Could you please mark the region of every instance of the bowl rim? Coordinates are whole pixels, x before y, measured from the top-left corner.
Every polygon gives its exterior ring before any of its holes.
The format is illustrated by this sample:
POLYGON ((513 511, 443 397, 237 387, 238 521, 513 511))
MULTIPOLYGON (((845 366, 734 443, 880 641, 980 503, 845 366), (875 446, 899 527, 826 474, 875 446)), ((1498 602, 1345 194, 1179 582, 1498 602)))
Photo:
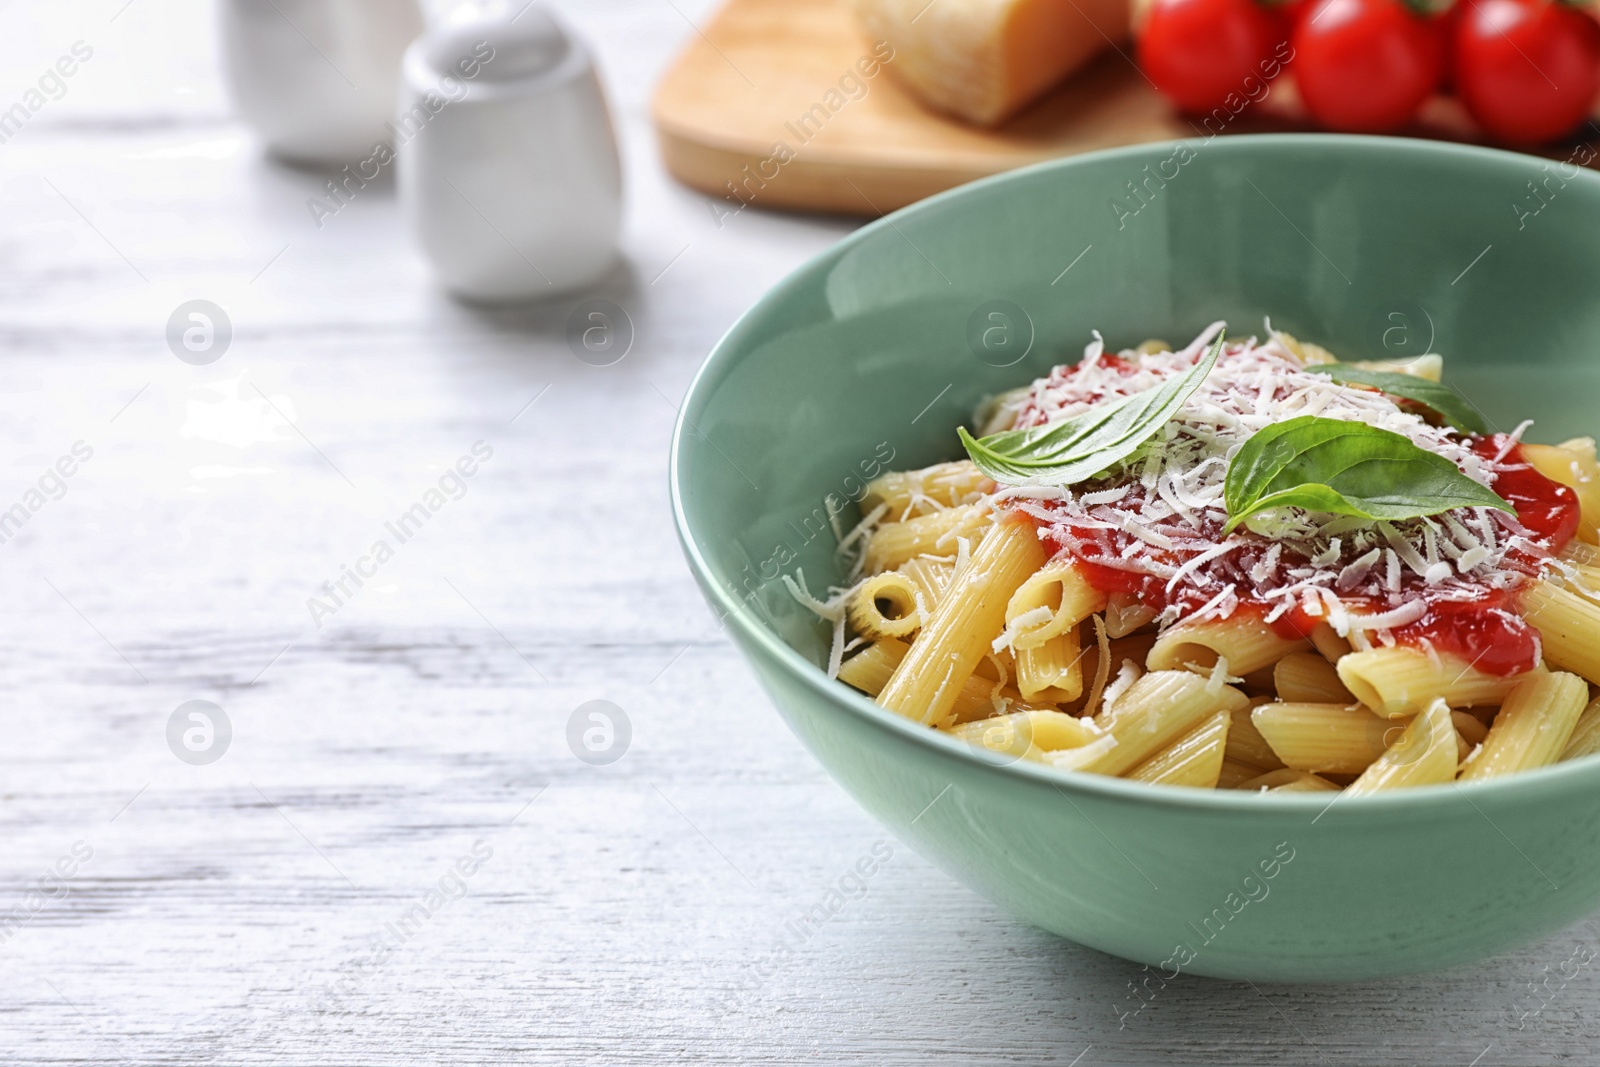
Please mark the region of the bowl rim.
MULTIPOLYGON (((693 419, 736 362, 736 350, 776 298, 793 291, 853 249, 907 218, 1050 171, 1066 170, 1130 156, 1139 157, 1199 141, 1227 152, 1290 151, 1304 147, 1369 149, 1382 155, 1454 158, 1536 171, 1550 160, 1504 149, 1404 137, 1318 133, 1263 133, 1149 142, 1052 159, 972 181, 923 199, 866 223, 794 268, 737 317, 712 348, 695 373, 677 410, 669 453, 669 497, 678 538, 696 579, 717 610, 783 671, 822 699, 824 704, 934 756, 964 764, 971 773, 991 772, 1057 791, 1073 803, 1074 795, 1168 809, 1283 814, 1331 810, 1345 794, 1249 792, 1181 786, 1154 786, 1121 778, 1059 769, 1023 759, 1001 760, 959 739, 881 707, 864 694, 826 675, 763 623, 719 582, 701 551, 683 499, 682 469, 686 461, 685 438, 697 430, 693 419)), ((1473 798, 1535 801, 1566 789, 1574 780, 1600 787, 1600 759, 1588 757, 1478 782, 1452 782, 1357 797, 1355 805, 1338 805, 1347 813, 1385 817, 1397 807, 1437 810, 1464 800, 1474 808, 1473 798)), ((1586 180, 1600 184, 1600 175, 1580 166, 1586 180)))

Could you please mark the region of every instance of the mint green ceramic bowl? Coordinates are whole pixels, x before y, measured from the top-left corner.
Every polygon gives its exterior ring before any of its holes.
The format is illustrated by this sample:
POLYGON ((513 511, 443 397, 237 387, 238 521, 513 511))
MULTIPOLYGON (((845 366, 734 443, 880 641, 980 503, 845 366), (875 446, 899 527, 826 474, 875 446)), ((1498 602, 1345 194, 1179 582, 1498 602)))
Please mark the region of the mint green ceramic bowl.
POLYGON ((678 529, 695 576, 793 731, 862 806, 952 875, 1026 920, 1076 941, 1162 970, 1258 980, 1351 980, 1462 964, 1556 931, 1600 905, 1600 760, 1585 760, 1481 785, 1435 787, 1355 800, 1162 788, 1021 764, 999 766, 825 678, 829 632, 787 594, 777 576, 801 572, 814 591, 841 576, 823 501, 858 494, 864 474, 955 458, 955 432, 981 397, 1025 382, 1078 355, 1094 328, 1115 348, 1155 336, 1184 343, 1214 318, 1227 318, 1234 333, 1259 332, 1263 319, 1351 358, 1445 352, 1449 374, 1501 429, 1535 417, 1535 441, 1600 431, 1600 176, 1521 155, 1402 139, 1278 135, 1143 146, 1055 162, 971 184, 868 225, 796 272, 748 312, 716 347, 689 390, 674 437, 670 476, 678 529), (1032 345, 1014 366, 1030 328, 974 346, 968 336, 1002 322, 974 313, 996 299, 1022 307, 1031 321, 1032 345))

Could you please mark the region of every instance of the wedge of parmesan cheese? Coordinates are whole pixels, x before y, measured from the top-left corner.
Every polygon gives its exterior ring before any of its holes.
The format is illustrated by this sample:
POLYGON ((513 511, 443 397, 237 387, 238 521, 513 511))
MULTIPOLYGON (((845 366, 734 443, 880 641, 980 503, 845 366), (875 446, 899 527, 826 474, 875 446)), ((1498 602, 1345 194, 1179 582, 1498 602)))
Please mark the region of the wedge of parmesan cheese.
POLYGON ((1130 0, 851 0, 870 37, 891 44, 896 59, 888 67, 927 105, 982 125, 997 125, 1111 43, 1119 44, 1129 37, 1130 0))

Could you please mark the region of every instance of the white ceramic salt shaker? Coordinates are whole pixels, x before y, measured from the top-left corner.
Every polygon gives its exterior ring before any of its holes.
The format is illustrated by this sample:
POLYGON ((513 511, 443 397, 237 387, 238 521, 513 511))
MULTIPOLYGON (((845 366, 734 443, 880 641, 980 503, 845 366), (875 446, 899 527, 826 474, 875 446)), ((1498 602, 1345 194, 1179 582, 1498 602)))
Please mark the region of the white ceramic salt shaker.
POLYGON ((400 117, 395 124, 398 192, 413 232, 445 288, 471 301, 502 302, 536 299, 582 288, 605 274, 615 260, 622 205, 620 166, 614 133, 602 87, 589 51, 538 2, 487 0, 463 6, 406 51, 400 117))
POLYGON ((317 164, 349 162, 369 155, 378 141, 388 139, 384 124, 391 118, 402 55, 424 26, 417 0, 219 0, 219 19, 227 79, 240 114, 273 153, 293 161, 317 164))

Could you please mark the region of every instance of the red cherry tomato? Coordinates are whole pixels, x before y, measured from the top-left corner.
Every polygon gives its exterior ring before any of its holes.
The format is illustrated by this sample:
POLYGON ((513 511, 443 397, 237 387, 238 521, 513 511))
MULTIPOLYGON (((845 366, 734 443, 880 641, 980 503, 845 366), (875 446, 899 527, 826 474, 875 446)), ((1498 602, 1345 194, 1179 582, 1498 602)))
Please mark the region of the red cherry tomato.
POLYGON ((1584 12, 1546 0, 1465 0, 1454 38, 1456 92, 1484 129, 1507 141, 1529 144, 1551 140, 1572 132, 1585 118, 1600 93, 1600 26, 1584 12))
POLYGON ((1278 10, 1282 12, 1286 22, 1286 28, 1291 31, 1301 20, 1306 14, 1316 6, 1317 0, 1281 0, 1276 5, 1278 10))
POLYGON ((1323 0, 1297 24, 1292 41, 1299 89, 1307 108, 1324 127, 1345 132, 1384 132, 1404 125, 1442 81, 1445 46, 1436 20, 1417 15, 1397 0, 1323 0))
POLYGON ((1199 113, 1222 107, 1231 95, 1237 100, 1258 99, 1266 84, 1281 68, 1281 58, 1274 60, 1274 51, 1287 36, 1281 17, 1252 0, 1156 0, 1147 14, 1138 44, 1139 63, 1156 87, 1182 110, 1199 113))
POLYGON ((1471 0, 1457 0, 1437 16, 1439 34, 1444 44, 1444 66, 1440 89, 1442 93, 1453 94, 1455 85, 1455 68, 1457 56, 1454 42, 1462 10, 1471 0))

